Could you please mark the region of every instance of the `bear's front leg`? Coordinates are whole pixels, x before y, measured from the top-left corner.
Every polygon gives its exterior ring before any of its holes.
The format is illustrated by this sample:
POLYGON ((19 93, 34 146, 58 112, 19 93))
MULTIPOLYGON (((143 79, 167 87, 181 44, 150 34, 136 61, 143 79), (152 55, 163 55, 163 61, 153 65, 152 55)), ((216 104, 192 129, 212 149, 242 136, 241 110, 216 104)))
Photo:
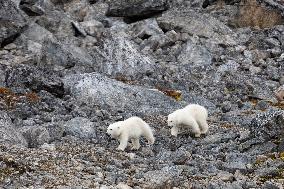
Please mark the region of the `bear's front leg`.
POLYGON ((138 150, 140 147, 139 138, 136 138, 132 139, 132 141, 133 147, 130 149, 134 150, 138 150))
POLYGON ((120 144, 117 148, 117 150, 119 150, 124 151, 127 146, 128 142, 128 135, 121 135, 120 138, 120 144))
POLYGON ((179 129, 177 128, 179 127, 173 126, 171 129, 171 135, 172 135, 176 137, 177 137, 179 129))

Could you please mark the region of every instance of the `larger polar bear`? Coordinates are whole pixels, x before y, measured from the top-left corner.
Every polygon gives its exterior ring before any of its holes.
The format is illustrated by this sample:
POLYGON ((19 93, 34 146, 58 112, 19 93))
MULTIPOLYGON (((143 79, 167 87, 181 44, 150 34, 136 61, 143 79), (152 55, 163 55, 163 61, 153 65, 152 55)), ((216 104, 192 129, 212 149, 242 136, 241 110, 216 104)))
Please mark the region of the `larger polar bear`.
POLYGON ((189 128, 191 131, 195 136, 196 137, 200 137, 201 134, 204 134, 208 132, 208 126, 207 121, 208 113, 205 107, 202 106, 197 104, 191 104, 182 109, 179 109, 168 115, 168 126, 172 127, 171 130, 171 135, 176 136, 179 132, 180 128, 189 128))
POLYGON ((149 144, 153 144, 155 140, 151 129, 149 125, 139 117, 131 117, 123 121, 119 121, 109 125, 107 132, 111 137, 119 140, 120 144, 117 149, 120 150, 125 151, 123 150, 127 147, 128 141, 130 138, 131 140, 133 145, 132 149, 139 149, 140 147, 139 139, 142 135, 143 136, 147 139, 149 144))

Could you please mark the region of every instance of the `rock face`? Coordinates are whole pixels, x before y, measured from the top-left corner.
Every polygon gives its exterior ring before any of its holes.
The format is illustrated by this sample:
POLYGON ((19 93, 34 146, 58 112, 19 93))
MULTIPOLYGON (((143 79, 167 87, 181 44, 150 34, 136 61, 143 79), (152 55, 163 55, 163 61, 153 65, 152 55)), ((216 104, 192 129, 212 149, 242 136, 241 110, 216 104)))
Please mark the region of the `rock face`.
POLYGON ((124 76, 129 79, 140 78, 144 76, 152 73, 155 69, 154 61, 153 57, 144 54, 140 52, 139 48, 134 42, 130 40, 130 36, 122 32, 112 32, 111 30, 110 36, 106 39, 104 43, 104 48, 102 49, 103 55, 96 61, 100 64, 95 65, 100 73, 104 73, 108 75, 115 76, 124 76), (105 64, 106 61, 109 64, 105 64))
POLYGON ((90 104, 94 104, 98 105, 107 109, 111 107, 119 110, 124 112, 131 113, 135 112, 135 114, 144 113, 142 114, 168 113, 173 110, 180 106, 173 99, 165 95, 157 90, 149 89, 141 87, 128 85, 121 82, 110 79, 99 74, 82 74, 78 75, 74 75, 68 76, 64 79, 64 86, 78 101, 90 104))
POLYGON ((22 145, 27 145, 26 141, 22 135, 17 131, 12 122, 10 118, 5 112, 1 111, 0 114, 0 130, 1 134, 0 139, 1 143, 15 144, 22 145))
POLYGON ((185 189, 190 188, 243 188, 283 188, 284 117, 283 113, 284 55, 283 51, 284 47, 283 3, 279 0, 257 0, 251 1, 227 0, 71 0, 0 0, 0 188, 105 188, 109 189, 122 188, 167 188, 185 189), (156 142, 150 146, 142 136, 140 142, 142 147, 138 150, 131 150, 131 140, 124 152, 117 152, 118 140, 113 140, 105 133, 109 124, 126 119, 132 116, 139 116, 151 126, 156 142), (192 103, 203 105, 208 109, 209 133, 198 138, 193 137, 186 128, 176 137, 172 137, 167 122, 167 114, 192 103))
POLYGON ((19 10, 14 2, 10 0, 4 1, 4 0, 0 2, 0 46, 2 47, 12 42, 17 37, 18 37, 23 29, 27 24, 25 15, 19 10))
POLYGON ((188 33, 192 35, 194 34, 202 37, 211 38, 218 43, 225 44, 235 44, 235 42, 231 36, 231 29, 216 19, 206 14, 201 14, 195 11, 186 9, 174 9, 166 12, 161 15, 157 20, 159 24, 164 30, 168 30, 177 29, 183 32, 188 33))
POLYGON ((66 122, 64 126, 65 128, 65 132, 67 135, 71 135, 82 139, 90 139, 96 136, 95 134, 94 125, 94 124, 87 119, 86 118, 76 117, 71 120, 66 122))

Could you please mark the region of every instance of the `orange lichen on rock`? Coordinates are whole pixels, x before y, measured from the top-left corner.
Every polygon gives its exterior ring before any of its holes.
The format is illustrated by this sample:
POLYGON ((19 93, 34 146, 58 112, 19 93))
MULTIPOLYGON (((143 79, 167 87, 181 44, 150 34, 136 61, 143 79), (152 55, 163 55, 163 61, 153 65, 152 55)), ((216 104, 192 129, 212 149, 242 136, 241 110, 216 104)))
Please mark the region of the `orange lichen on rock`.
POLYGON ((168 96, 169 96, 177 100, 178 101, 182 100, 181 99, 182 94, 181 91, 178 90, 166 89, 159 87, 157 87, 158 90, 162 92, 168 96))
POLYGON ((30 102, 34 103, 39 101, 40 99, 40 97, 34 92, 28 92, 30 93, 26 93, 25 96, 29 102, 30 102))

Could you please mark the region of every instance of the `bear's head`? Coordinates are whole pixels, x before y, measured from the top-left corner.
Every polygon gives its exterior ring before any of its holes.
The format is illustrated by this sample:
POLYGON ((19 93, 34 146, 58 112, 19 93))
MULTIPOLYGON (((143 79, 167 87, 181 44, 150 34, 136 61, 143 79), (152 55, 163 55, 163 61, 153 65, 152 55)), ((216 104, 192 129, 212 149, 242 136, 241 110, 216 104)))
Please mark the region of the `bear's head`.
POLYGON ((117 123, 110 124, 107 130, 107 134, 108 134, 113 138, 118 138, 121 133, 120 126, 121 125, 120 122, 115 122, 117 123))
POLYGON ((176 114, 172 113, 168 115, 168 121, 167 119, 168 126, 172 127, 176 125, 176 122, 175 115, 176 114))

